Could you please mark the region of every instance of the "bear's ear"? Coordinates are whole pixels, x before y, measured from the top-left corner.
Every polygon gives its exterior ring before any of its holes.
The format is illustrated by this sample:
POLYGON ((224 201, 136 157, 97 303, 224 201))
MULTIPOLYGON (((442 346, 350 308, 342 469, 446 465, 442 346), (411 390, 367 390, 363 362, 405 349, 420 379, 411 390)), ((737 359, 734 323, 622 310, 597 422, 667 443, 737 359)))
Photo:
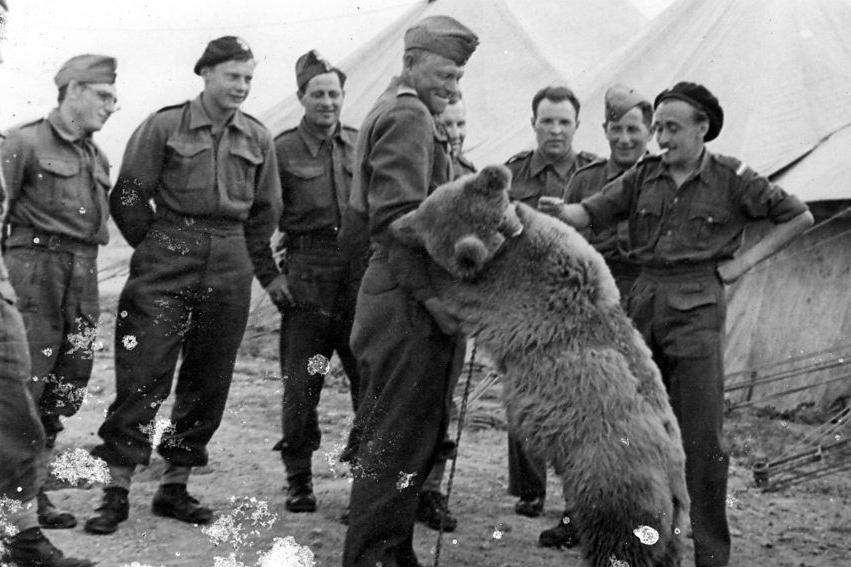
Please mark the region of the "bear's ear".
POLYGON ((459 276, 463 279, 470 279, 477 275, 483 268, 488 258, 488 250, 484 243, 477 236, 470 234, 461 238, 455 243, 454 250, 454 262, 459 276))
POLYGON ((511 171, 506 167, 502 165, 492 165, 484 168, 472 181, 471 185, 467 185, 473 190, 484 195, 490 195, 505 190, 509 187, 511 179, 511 171))
POLYGON ((405 244, 409 245, 424 246, 424 241, 417 229, 417 210, 415 209, 403 215, 391 223, 390 228, 392 233, 396 239, 405 244))

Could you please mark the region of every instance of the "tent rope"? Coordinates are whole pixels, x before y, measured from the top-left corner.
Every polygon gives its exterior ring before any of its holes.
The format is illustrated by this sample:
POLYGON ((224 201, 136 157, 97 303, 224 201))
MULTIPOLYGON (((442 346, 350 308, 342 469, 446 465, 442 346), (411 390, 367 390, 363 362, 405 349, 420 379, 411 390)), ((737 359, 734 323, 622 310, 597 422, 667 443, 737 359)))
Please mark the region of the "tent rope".
MULTIPOLYGON (((469 363, 466 381, 459 412, 455 441, 455 453, 451 461, 450 473, 447 480, 446 501, 446 510, 448 508, 453 486, 457 460, 460 444, 461 435, 463 428, 471 386, 473 372, 477 350, 477 342, 473 336, 473 346, 469 363)), ((444 529, 443 522, 440 522, 440 527, 436 542, 435 550, 434 567, 439 567, 440 554, 444 529)))

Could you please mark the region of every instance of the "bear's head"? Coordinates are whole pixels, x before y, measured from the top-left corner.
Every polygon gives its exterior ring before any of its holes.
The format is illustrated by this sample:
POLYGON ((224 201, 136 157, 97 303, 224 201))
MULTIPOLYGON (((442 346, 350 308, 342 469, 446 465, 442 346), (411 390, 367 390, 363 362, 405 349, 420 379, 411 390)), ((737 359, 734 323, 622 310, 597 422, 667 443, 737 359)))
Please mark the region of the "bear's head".
POLYGON ((508 191, 512 174, 505 166, 495 165, 484 168, 480 173, 467 175, 439 187, 420 204, 418 208, 404 215, 392 223, 391 230, 396 238, 406 244, 424 247, 433 259, 448 272, 461 279, 473 279, 496 254, 507 239, 522 232, 522 224, 508 198, 508 191))

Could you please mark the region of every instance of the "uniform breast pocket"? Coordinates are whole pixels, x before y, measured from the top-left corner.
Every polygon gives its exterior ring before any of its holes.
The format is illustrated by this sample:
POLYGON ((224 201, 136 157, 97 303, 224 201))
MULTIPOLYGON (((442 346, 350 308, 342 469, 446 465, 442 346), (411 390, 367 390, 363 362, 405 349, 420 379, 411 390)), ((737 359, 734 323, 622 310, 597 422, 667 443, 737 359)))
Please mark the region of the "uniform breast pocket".
POLYGON ((240 144, 232 146, 229 153, 231 158, 228 169, 228 191, 235 200, 246 202, 252 202, 254 198, 254 192, 257 170, 264 160, 260 151, 245 144, 240 144))
POLYGON ((721 240, 726 240, 725 232, 731 218, 729 211, 710 204, 704 204, 696 203, 689 212, 688 219, 689 226, 687 233, 690 242, 694 238, 694 244, 698 249, 711 248, 721 240))
POLYGON ((652 196, 643 195, 638 202, 631 223, 633 227, 631 233, 631 238, 635 241, 631 243, 631 247, 641 247, 651 243, 653 235, 660 223, 662 214, 662 204, 661 200, 652 196))
POLYGON ((80 167, 78 161, 49 156, 38 157, 39 170, 36 175, 35 194, 30 196, 41 205, 51 209, 63 208, 63 203, 77 200, 77 193, 80 189, 80 167))
POLYGON ((192 141, 168 140, 166 144, 169 154, 163 173, 163 181, 167 188, 176 191, 197 191, 213 186, 215 171, 212 142, 208 141, 192 141))
POLYGON ((325 175, 325 167, 320 164, 305 162, 293 162, 287 169, 288 179, 283 180, 285 193, 284 198, 284 206, 294 214, 309 213, 319 207, 327 206, 328 199, 330 194, 328 181, 325 175))

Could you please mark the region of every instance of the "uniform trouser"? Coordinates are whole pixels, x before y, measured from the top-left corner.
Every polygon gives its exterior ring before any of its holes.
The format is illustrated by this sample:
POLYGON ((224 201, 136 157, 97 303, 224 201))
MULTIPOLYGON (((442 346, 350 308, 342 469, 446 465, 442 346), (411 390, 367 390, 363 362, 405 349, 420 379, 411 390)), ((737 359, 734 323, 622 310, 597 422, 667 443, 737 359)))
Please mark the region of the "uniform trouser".
POLYGON ((632 288, 640 273, 640 266, 633 263, 620 260, 611 259, 606 261, 620 293, 621 297, 621 304, 627 307, 632 288))
POLYGON ((726 515, 726 495, 729 458, 722 437, 723 411, 723 337, 726 313, 724 289, 715 272, 714 265, 700 268, 645 270, 635 284, 630 304, 630 315, 653 353, 654 360, 659 367, 675 414, 681 429, 686 457, 686 480, 691 502, 690 511, 694 540, 696 566, 728 565, 730 550, 730 537, 726 515))
POLYGON ((275 448, 280 450, 289 478, 310 473, 311 454, 319 448, 321 439, 317 409, 325 376, 310 365, 311 358, 319 354, 329 359, 336 350, 348 378, 353 409, 357 410, 359 375, 356 361, 349 344, 359 281, 353 277, 348 261, 336 248, 333 242, 324 245, 318 240, 315 245, 288 251, 286 269, 289 286, 295 305, 285 310, 282 318, 280 340, 280 356, 283 380, 282 421, 283 437, 275 448))
POLYGON ((412 542, 418 496, 423 481, 446 434, 450 369, 457 337, 444 335, 422 305, 396 283, 383 259, 373 256, 359 291, 351 344, 358 361, 362 383, 359 407, 354 427, 358 432, 349 447, 354 456, 349 526, 345 543, 343 565, 347 567, 373 567, 379 563, 385 567, 417 565, 412 542))
POLYGON ((30 361, 23 319, 13 304, 14 295, 8 282, 2 275, 4 269, 0 258, 0 498, 26 502, 36 497, 37 489, 37 459, 44 446, 45 436, 36 408, 27 384, 30 380, 30 361))
POLYGON ((158 409, 170 392, 178 357, 183 357, 179 369, 171 419, 161 438, 157 451, 167 462, 180 467, 204 466, 208 460, 206 445, 219 425, 224 411, 238 348, 246 326, 250 302, 252 268, 241 226, 214 231, 185 227, 158 219, 131 257, 129 278, 119 298, 115 340, 116 396, 99 431, 102 441, 91 453, 112 465, 127 466, 149 463, 151 451, 151 440, 158 425, 154 423, 158 409))
POLYGON ((8 249, 6 256, 11 281, 18 296, 18 306, 23 317, 26 330, 31 362, 31 375, 34 379, 29 382, 31 391, 38 408, 50 446, 58 431, 62 429, 58 416, 73 416, 79 409, 85 396, 86 387, 91 377, 93 362, 93 350, 99 316, 99 304, 97 274, 97 246, 90 245, 83 254, 61 249, 54 250, 44 247, 13 247, 8 249))

